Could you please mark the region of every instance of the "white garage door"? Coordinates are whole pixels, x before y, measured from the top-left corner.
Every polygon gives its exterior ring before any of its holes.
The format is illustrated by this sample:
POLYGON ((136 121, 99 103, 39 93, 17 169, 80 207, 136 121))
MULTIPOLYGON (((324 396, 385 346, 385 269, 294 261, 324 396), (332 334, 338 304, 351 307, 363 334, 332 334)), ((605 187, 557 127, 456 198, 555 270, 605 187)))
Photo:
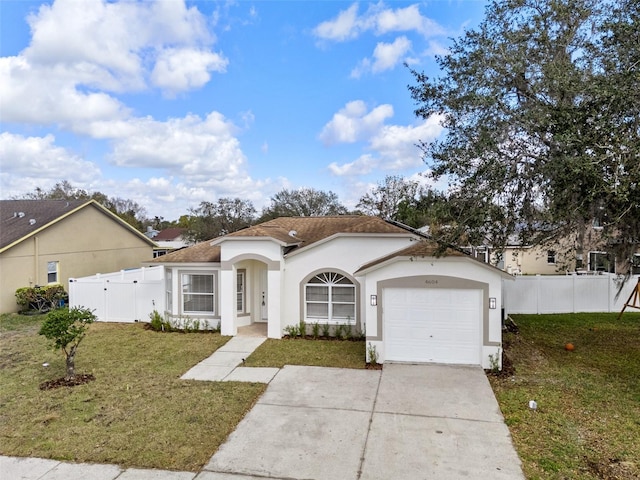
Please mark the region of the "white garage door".
POLYGON ((481 355, 480 327, 481 323, 481 290, 454 289, 404 288, 385 288, 383 295, 383 309, 385 361, 428 362, 462 364, 479 364, 481 355))

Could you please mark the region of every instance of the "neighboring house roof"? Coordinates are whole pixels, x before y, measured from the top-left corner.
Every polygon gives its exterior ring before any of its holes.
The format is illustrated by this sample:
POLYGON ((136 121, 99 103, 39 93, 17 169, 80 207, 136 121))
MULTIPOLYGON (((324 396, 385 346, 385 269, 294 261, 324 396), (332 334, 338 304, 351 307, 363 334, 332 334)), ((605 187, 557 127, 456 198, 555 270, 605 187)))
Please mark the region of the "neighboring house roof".
POLYGON ((220 255, 221 250, 219 246, 212 246, 210 241, 206 241, 187 248, 168 253, 151 261, 150 263, 199 263, 204 262, 219 263, 221 258, 220 255))
POLYGON ((168 228, 163 230, 158 233, 153 237, 154 241, 173 241, 179 239, 187 229, 179 228, 175 228, 168 228))
POLYGON ((229 239, 252 238, 271 238, 286 246, 291 246, 296 250, 304 248, 310 245, 338 234, 407 234, 406 230, 391 224, 377 217, 350 215, 340 216, 312 217, 282 217, 232 233, 214 240, 213 244, 217 244, 229 239))
POLYGON ((0 252, 4 251, 78 211, 84 208, 92 207, 111 217, 122 226, 146 241, 150 245, 155 246, 154 242, 94 200, 0 200, 0 252))

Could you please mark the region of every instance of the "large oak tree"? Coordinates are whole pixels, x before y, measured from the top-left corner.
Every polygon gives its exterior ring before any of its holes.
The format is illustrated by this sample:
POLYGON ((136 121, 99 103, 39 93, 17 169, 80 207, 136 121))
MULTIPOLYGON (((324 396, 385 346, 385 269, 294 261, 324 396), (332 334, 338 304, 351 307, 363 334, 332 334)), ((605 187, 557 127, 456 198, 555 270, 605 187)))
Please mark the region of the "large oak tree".
POLYGON ((487 240, 500 247, 517 234, 523 243, 538 244, 571 237, 579 254, 591 234, 601 238, 603 247, 620 259, 630 260, 640 241, 640 47, 639 2, 631 0, 495 0, 487 6, 485 18, 479 26, 454 40, 449 53, 436 59, 443 73, 434 79, 413 70, 416 83, 409 87, 420 117, 443 113, 446 133, 442 139, 421 145, 434 177, 450 180, 449 200, 456 203, 458 216, 445 231, 450 242, 487 240))

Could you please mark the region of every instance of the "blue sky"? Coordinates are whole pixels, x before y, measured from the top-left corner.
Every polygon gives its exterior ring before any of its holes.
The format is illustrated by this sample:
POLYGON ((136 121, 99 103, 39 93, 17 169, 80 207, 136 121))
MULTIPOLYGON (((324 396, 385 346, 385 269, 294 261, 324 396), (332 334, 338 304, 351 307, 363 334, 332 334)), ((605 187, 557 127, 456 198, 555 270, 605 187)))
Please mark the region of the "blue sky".
POLYGON ((147 215, 175 219, 203 201, 227 197, 250 199, 259 211, 280 189, 308 187, 335 192, 346 206, 353 208, 363 194, 390 173, 416 178, 427 169, 415 142, 437 138, 442 132, 438 118, 417 119, 407 87, 414 80, 403 63, 434 76, 439 72, 433 56, 446 52, 452 38, 477 25, 484 15, 485 1, 369 2, 315 1, 141 1, 65 0, 49 1, 1 0, 0 9, 0 196, 5 199, 41 188, 46 189, 64 179, 81 188, 133 200, 145 207, 147 215))

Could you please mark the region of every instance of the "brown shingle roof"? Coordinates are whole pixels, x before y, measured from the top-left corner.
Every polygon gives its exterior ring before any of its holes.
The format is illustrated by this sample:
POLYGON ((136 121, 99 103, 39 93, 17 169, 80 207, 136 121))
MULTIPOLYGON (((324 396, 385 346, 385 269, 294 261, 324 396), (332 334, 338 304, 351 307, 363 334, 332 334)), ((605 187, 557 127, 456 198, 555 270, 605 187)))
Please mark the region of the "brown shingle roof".
POLYGON ((151 261, 151 263, 196 263, 205 262, 220 263, 220 246, 211 246, 211 241, 206 241, 187 248, 185 248, 168 253, 165 255, 158 257, 151 261))
POLYGON ((360 233, 369 234, 400 234, 407 235, 407 231, 391 224, 377 217, 350 215, 342 216, 310 217, 281 217, 225 236, 221 238, 254 237, 267 237, 276 239, 288 245, 297 245, 297 248, 302 248, 339 233, 354 234, 360 233), (295 236, 288 235, 291 231, 295 232, 295 236))
POLYGON ((218 244, 225 239, 256 238, 271 238, 283 243, 284 245, 293 247, 292 251, 308 246, 338 233, 391 234, 408 235, 407 231, 391 224, 377 217, 347 215, 343 216, 311 217, 282 217, 235 232, 222 237, 179 250, 154 259, 152 263, 181 263, 220 262, 220 248, 218 244), (294 231, 295 237, 289 234, 294 231), (211 242, 217 245, 211 246, 211 242))
POLYGON ((84 200, 0 200, 0 248, 4 248, 25 237, 48 224, 88 202, 84 200))
POLYGON ((152 239, 155 241, 170 241, 174 240, 182 235, 186 230, 185 228, 179 228, 175 227, 173 228, 168 228, 161 231, 152 239))

